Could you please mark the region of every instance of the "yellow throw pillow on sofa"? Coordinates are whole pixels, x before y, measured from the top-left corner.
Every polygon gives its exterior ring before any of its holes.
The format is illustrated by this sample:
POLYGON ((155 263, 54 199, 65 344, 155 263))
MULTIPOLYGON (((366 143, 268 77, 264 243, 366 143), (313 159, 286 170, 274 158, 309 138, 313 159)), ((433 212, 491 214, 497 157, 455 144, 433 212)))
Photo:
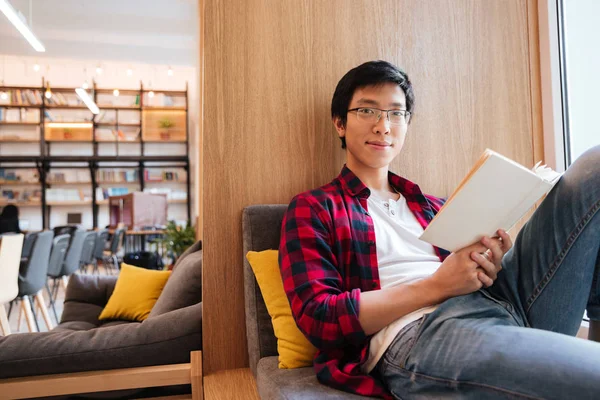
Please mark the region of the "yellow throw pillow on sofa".
POLYGON ((316 349, 306 338, 297 326, 292 316, 291 309, 283 285, 278 262, 278 250, 267 250, 260 252, 249 251, 246 256, 253 270, 262 294, 268 312, 272 319, 274 333, 277 338, 279 358, 279 368, 284 369, 312 366, 316 349))
POLYGON ((104 320, 115 319, 133 321, 142 321, 146 319, 161 293, 170 275, 171 271, 158 271, 145 269, 122 263, 120 273, 116 283, 115 288, 105 307, 99 316, 99 320, 104 320))

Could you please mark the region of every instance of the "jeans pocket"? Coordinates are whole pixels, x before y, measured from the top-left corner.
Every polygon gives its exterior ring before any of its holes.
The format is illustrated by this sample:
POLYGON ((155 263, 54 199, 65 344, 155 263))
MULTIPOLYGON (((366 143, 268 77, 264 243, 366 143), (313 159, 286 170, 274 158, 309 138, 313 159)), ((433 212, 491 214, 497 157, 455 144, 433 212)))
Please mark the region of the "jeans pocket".
POLYGON ((417 341, 421 335, 424 329, 424 324, 430 315, 430 312, 422 316, 417 324, 414 329, 413 334, 409 341, 405 350, 404 354, 401 359, 400 366, 401 368, 405 368, 409 357, 414 346, 417 341))

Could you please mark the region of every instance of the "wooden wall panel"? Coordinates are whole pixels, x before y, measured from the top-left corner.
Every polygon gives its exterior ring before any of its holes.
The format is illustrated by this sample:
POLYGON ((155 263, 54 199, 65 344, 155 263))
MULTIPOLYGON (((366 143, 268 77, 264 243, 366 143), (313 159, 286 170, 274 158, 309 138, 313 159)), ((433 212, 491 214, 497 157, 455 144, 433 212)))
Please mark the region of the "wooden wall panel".
POLYGON ((424 191, 440 196, 449 194, 487 146, 527 165, 533 165, 532 85, 530 75, 530 52, 538 49, 529 40, 536 35, 528 30, 529 16, 526 0, 473 1, 465 0, 386 1, 234 0, 200 0, 205 2, 204 48, 203 213, 204 217, 203 348, 205 373, 241 367, 248 364, 244 318, 241 233, 241 211, 247 205, 263 203, 287 203, 294 194, 328 182, 337 174, 345 158, 330 119, 330 102, 336 83, 346 71, 362 62, 375 59, 386 59, 405 69, 413 81, 417 98, 416 112, 403 152, 393 164, 392 170, 418 182, 424 191))

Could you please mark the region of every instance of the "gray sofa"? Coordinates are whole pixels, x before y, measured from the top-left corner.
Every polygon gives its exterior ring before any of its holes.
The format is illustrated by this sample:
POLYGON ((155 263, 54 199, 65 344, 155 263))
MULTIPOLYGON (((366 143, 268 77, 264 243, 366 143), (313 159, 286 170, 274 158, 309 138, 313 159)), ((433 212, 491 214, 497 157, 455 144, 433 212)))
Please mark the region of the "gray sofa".
POLYGON ((262 400, 280 399, 297 400, 320 399, 349 399, 364 400, 366 397, 351 394, 328 387, 319 383, 312 367, 293 369, 278 369, 277 341, 273 329, 271 320, 252 270, 245 256, 248 251, 261 251, 269 249, 278 249, 279 244, 281 224, 287 205, 256 205, 244 208, 242 221, 243 227, 243 248, 245 305, 247 336, 250 367, 256 379, 258 391, 262 400))
POLYGON ((104 322, 97 319, 114 289, 117 276, 72 275, 67 288, 61 323, 50 332, 15 334, 0 338, 0 379, 42 375, 185 363, 190 363, 190 352, 202 349, 202 306, 201 284, 202 258, 201 243, 197 242, 180 257, 162 293, 147 319, 141 322, 112 321, 104 322))

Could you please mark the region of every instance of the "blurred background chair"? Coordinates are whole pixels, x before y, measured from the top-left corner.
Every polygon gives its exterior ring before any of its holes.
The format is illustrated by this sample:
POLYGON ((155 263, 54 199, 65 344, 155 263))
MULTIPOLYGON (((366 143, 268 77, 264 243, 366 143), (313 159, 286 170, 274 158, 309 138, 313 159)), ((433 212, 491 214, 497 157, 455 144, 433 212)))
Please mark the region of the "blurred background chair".
POLYGON ((97 235, 97 231, 87 231, 84 236, 81 256, 80 257, 80 272, 86 273, 89 266, 93 264, 93 253, 97 235))
POLYGON ((32 248, 34 242, 38 232, 30 232, 25 235, 23 243, 21 255, 21 259, 27 259, 30 255, 32 248))
POLYGON ((58 292, 60 286, 60 282, 63 282, 63 286, 66 292, 66 279, 79 268, 79 263, 84 242, 83 242, 86 232, 81 229, 76 230, 72 239, 68 234, 59 235, 54 238, 49 262, 47 275, 52 282, 52 290, 50 287, 48 281, 46 281, 46 287, 50 300, 50 305, 52 308, 57 324, 60 322, 56 310, 55 303, 58 292))
POLYGON ((4 336, 11 334, 5 306, 16 298, 18 294, 18 280, 21 252, 24 238, 24 234, 16 234, 12 235, 2 235, 0 238, 0 327, 4 336))
POLYGON ((104 261, 104 257, 107 244, 109 241, 109 233, 107 229, 102 229, 97 232, 96 239, 94 248, 92 256, 93 260, 92 259, 93 269, 93 273, 98 273, 98 263, 104 261))
POLYGON ((43 231, 38 233, 33 245, 30 257, 26 260, 21 262, 18 280, 19 291, 18 292, 18 299, 21 303, 20 312, 24 314, 30 332, 39 331, 37 319, 34 317, 35 313, 34 303, 42 314, 49 331, 53 327, 45 305, 41 291, 45 286, 47 278, 47 274, 54 233, 51 231, 43 231))
MULTIPOLYGON (((117 255, 123 244, 124 239, 126 231, 125 228, 120 228, 115 230, 112 237, 110 242, 110 246, 108 251, 104 251, 103 258, 103 263, 108 273, 109 269, 108 266, 114 267, 115 272, 118 273, 119 269, 119 264, 118 255, 117 255)), ((112 268, 111 273, 112 275, 112 268)))

